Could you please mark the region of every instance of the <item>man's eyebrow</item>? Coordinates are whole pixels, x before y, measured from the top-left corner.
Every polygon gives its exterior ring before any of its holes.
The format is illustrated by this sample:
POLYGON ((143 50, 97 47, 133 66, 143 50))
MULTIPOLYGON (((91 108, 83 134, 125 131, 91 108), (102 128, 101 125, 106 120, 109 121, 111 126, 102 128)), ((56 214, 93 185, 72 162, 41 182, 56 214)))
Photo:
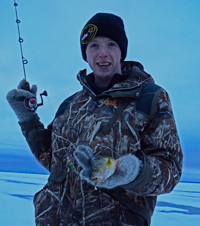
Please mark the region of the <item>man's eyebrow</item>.
POLYGON ((90 41, 90 43, 93 42, 98 42, 98 40, 94 40, 90 41))

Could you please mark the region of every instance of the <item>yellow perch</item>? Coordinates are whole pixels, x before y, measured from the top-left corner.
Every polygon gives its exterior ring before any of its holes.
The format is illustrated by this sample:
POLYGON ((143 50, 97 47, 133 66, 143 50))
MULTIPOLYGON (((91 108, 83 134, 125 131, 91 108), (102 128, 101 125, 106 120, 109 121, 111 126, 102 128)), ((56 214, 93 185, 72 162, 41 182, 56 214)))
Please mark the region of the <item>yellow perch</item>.
POLYGON ((114 174, 114 173, 119 161, 114 159, 110 157, 98 156, 91 158, 91 164, 92 172, 90 178, 91 181, 94 186, 95 184, 95 186, 101 183, 107 179, 109 177, 114 174))

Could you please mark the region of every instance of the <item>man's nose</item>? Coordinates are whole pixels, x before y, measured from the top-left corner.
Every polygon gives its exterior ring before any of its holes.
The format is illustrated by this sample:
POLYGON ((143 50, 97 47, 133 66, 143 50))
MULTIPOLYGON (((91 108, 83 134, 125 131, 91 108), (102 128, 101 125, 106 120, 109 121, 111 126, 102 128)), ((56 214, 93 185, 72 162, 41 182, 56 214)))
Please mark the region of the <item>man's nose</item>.
POLYGON ((99 56, 102 57, 103 57, 103 58, 108 56, 108 54, 107 50, 105 46, 102 46, 99 50, 99 56))

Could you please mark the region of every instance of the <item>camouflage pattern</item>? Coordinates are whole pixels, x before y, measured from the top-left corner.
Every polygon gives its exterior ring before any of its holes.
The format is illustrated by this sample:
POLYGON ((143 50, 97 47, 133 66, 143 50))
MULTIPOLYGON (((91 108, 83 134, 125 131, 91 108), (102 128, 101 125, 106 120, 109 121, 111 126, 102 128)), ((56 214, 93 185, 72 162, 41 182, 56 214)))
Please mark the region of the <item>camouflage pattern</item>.
POLYGON ((141 112, 137 112, 135 108, 137 100, 132 97, 128 106, 121 115, 116 122, 109 133, 103 136, 98 132, 102 125, 105 125, 113 115, 118 107, 119 98, 130 98, 131 96, 131 91, 143 83, 153 80, 150 75, 144 72, 141 64, 133 62, 124 62, 122 66, 123 71, 132 69, 130 76, 124 81, 116 84, 109 90, 99 95, 95 95, 85 80, 86 73, 85 69, 78 74, 78 79, 83 87, 81 91, 76 94, 63 114, 57 117, 47 129, 35 118, 36 122, 28 125, 22 125, 22 130, 33 153, 40 163, 51 172, 47 185, 40 191, 36 194, 34 199, 36 226, 62 226, 66 225, 71 226, 96 226, 105 225, 109 226, 126 225, 145 225, 142 221, 137 223, 133 214, 122 204, 112 198, 107 194, 80 179, 79 174, 81 169, 77 164, 74 158, 73 153, 78 145, 82 144, 90 146, 94 151, 94 155, 104 155, 113 157, 115 159, 127 154, 135 154, 140 153, 141 158, 144 163, 144 169, 134 182, 122 188, 132 201, 149 210, 152 216, 156 203, 156 199, 158 195, 171 192, 180 179, 182 164, 182 152, 173 115, 169 97, 166 91, 162 88, 156 103, 157 110, 150 122, 147 116, 141 112), (71 162, 78 169, 74 172, 70 166, 71 162), (152 169, 153 175, 148 174, 148 169, 152 169))

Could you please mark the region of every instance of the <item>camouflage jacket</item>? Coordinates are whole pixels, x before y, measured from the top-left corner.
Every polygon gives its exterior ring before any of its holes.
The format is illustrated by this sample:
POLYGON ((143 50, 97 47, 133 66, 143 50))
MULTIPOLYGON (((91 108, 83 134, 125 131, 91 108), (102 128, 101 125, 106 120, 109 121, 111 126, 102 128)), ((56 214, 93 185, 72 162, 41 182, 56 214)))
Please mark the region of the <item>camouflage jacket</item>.
POLYGON ((156 108, 154 113, 150 119, 144 112, 139 111, 136 109, 138 98, 134 97, 135 90, 142 85, 149 81, 153 81, 151 76, 145 73, 141 64, 134 62, 124 62, 122 66, 123 72, 131 68, 130 75, 124 81, 117 83, 111 88, 101 94, 96 95, 87 82, 86 77, 86 70, 80 72, 77 77, 83 88, 81 91, 75 94, 62 114, 55 118, 46 130, 36 114, 31 122, 21 123, 22 131, 29 145, 31 150, 37 159, 44 167, 50 171, 50 176, 48 182, 44 188, 35 195, 34 199, 36 223, 38 226, 49 225, 69 225, 73 226, 80 225, 92 226, 105 225, 145 225, 142 218, 135 214, 126 206, 112 196, 102 190, 96 189, 91 185, 80 179, 79 174, 81 169, 74 159, 73 153, 78 145, 82 144, 90 146, 94 151, 94 155, 106 155, 115 158, 131 153, 139 157, 143 162, 143 169, 139 176, 130 184, 109 191, 111 195, 120 191, 127 196, 130 201, 144 208, 152 215, 156 204, 156 200, 158 195, 171 192, 180 179, 182 164, 182 153, 170 102, 167 92, 161 88, 154 101, 156 108), (130 102, 114 124, 108 134, 103 135, 98 133, 99 129, 109 121, 118 108, 118 104, 122 98, 126 99, 129 98, 130 102), (74 172, 72 165, 77 168, 74 172))

